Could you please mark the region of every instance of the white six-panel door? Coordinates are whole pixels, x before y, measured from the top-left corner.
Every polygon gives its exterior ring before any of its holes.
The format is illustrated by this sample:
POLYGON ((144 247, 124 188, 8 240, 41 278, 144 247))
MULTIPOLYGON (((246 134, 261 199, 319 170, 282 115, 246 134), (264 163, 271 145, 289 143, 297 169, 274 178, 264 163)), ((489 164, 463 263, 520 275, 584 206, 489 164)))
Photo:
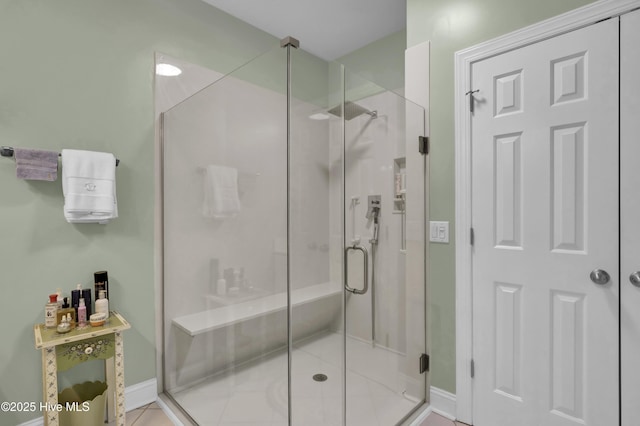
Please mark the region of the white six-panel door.
POLYGON ((621 224, 621 351, 622 372, 621 376, 622 404, 622 426, 640 426, 640 287, 633 285, 629 276, 640 270, 640 91, 640 10, 621 16, 621 100, 621 158, 620 163, 621 189, 620 210, 621 224))
POLYGON ((618 131, 618 22, 615 18, 479 62, 472 66, 472 88, 476 90, 472 123, 472 220, 475 236, 473 259, 473 289, 474 425, 481 426, 545 425, 617 425, 619 420, 619 359, 618 314, 619 310, 618 131), (611 276, 608 283, 596 284, 589 275, 598 268, 611 276))

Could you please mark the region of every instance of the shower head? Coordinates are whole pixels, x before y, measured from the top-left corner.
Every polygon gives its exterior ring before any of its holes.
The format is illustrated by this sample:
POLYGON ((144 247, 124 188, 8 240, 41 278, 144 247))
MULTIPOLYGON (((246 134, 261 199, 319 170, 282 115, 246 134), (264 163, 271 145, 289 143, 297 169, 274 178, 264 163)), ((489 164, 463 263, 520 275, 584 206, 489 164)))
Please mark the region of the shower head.
MULTIPOLYGON (((377 118, 377 111, 371 111, 353 102, 348 101, 344 103, 344 115, 346 120, 350 120, 363 114, 368 114, 373 118, 377 118)), ((329 113, 339 117, 343 116, 342 115, 342 110, 341 105, 338 105, 328 110, 329 113)))

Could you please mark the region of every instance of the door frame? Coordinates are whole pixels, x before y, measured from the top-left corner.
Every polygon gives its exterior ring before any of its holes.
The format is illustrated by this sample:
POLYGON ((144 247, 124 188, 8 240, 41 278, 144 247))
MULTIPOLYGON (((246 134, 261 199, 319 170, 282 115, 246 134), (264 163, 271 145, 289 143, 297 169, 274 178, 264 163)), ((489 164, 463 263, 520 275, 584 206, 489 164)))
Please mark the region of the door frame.
POLYGON ((473 355, 472 266, 473 249, 471 243, 472 208, 471 197, 472 182, 471 131, 471 119, 467 92, 471 90, 471 68, 473 63, 590 25, 607 18, 618 16, 636 9, 640 8, 640 0, 601 0, 585 6, 457 52, 455 56, 455 196, 455 211, 456 309, 456 416, 458 420, 469 424, 473 423, 473 381, 471 376, 473 355))

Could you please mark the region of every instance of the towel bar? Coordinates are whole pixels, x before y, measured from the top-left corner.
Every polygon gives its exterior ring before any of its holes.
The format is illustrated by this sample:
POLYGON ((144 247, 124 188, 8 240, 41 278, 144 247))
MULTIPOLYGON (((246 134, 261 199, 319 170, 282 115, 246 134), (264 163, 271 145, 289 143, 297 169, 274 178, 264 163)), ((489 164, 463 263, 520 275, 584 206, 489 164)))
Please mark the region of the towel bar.
MULTIPOLYGON (((6 146, 2 146, 1 148, 0 146, 0 156, 9 158, 14 156, 14 149, 11 147, 6 146)), ((120 160, 116 158, 116 166, 118 166, 120 161, 120 160)), ((59 156, 61 155, 60 153, 59 156)))

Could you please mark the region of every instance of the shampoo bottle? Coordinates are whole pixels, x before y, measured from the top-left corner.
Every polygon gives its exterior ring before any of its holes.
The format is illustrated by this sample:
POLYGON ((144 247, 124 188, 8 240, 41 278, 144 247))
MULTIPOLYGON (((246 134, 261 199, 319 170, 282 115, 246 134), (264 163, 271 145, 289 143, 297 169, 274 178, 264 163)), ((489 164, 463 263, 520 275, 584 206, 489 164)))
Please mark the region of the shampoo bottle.
POLYGON ((110 317, 109 316, 109 308, 108 299, 106 299, 106 294, 105 290, 100 290, 99 293, 99 298, 96 300, 95 305, 95 309, 96 313, 102 313, 106 314, 106 318, 110 317))
POLYGON ((87 312, 84 299, 81 298, 79 301, 78 312, 78 327, 85 327, 86 325, 87 316, 87 312))

